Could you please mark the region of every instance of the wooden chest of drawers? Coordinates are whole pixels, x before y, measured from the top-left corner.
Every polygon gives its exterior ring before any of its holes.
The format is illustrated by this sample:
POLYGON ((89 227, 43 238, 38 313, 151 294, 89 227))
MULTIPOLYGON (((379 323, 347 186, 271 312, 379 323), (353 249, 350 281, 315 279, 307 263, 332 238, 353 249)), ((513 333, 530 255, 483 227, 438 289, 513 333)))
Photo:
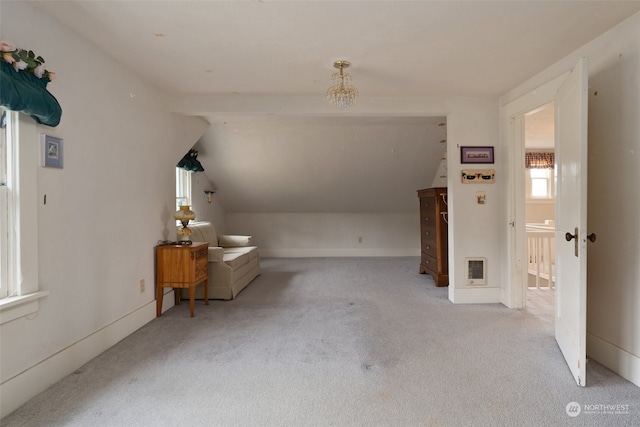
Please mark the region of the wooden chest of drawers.
MULTIPOLYGON (((190 314, 192 318, 194 314, 194 304, 195 286, 204 282, 204 290, 205 304, 208 304, 208 242, 194 242, 190 245, 161 245, 157 247, 157 271, 156 275, 157 287, 157 317, 161 316, 164 287, 183 288, 188 288, 190 297, 190 314)), ((179 305, 180 299, 179 292, 174 291, 175 297, 175 303, 179 305)))
POLYGON ((432 276, 437 286, 448 286, 448 254, 447 201, 447 188, 433 188, 418 190, 418 195, 420 203, 421 260, 419 272, 422 274, 427 273, 432 276))

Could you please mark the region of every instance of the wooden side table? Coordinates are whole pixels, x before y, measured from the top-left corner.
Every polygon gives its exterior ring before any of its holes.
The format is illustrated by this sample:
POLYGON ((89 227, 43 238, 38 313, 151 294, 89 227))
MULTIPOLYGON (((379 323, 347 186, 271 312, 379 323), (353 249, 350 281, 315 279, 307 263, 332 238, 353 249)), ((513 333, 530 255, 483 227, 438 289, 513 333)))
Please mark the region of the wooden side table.
MULTIPOLYGON (((161 316, 163 297, 163 288, 167 287, 178 288, 189 288, 190 317, 194 317, 194 306, 195 288, 199 283, 204 283, 204 292, 205 304, 208 305, 208 242, 194 242, 190 245, 163 245, 157 246, 157 317, 161 316)), ((174 291, 176 305, 180 304, 180 296, 178 291, 174 291)))

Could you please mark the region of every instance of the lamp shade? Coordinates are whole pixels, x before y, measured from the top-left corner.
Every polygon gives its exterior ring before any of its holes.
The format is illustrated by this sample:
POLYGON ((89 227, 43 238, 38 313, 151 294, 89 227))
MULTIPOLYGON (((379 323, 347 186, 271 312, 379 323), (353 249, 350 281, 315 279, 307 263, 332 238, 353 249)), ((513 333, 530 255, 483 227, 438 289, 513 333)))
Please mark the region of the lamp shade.
POLYGON ((185 221, 187 223, 191 220, 195 219, 196 215, 192 210, 191 210, 189 205, 182 205, 184 206, 180 206, 179 210, 175 212, 174 217, 177 220, 183 222, 183 226, 185 221))

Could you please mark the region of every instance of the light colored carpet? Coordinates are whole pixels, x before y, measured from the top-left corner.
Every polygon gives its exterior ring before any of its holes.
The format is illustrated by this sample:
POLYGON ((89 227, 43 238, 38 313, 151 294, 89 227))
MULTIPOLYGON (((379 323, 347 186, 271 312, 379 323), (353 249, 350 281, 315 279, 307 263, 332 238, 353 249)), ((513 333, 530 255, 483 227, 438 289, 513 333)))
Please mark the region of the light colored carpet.
POLYGON ((526 310, 511 310, 499 304, 479 305, 454 305, 447 300, 447 288, 436 288, 429 276, 418 274, 419 259, 412 258, 330 258, 262 259, 263 273, 233 301, 213 301, 208 307, 197 301, 195 317, 190 319, 187 304, 176 306, 3 419, 2 426, 456 426, 640 426, 640 389, 592 361, 588 365, 587 388, 577 387, 553 338, 553 324, 526 310), (608 414, 586 405, 629 405, 625 414, 608 414), (567 415, 566 406, 574 401, 590 409, 573 418, 567 415))
POLYGON ((526 310, 531 314, 539 318, 544 322, 549 324, 553 331, 555 319, 555 289, 544 288, 538 289, 534 288, 527 288, 526 301, 526 310))

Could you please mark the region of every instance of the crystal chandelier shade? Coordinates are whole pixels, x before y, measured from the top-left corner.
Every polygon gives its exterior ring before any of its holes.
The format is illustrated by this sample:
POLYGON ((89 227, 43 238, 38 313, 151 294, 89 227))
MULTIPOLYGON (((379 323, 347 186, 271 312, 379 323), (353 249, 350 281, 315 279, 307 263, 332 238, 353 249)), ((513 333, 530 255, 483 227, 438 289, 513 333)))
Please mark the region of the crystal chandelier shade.
POLYGON ((334 67, 339 69, 339 71, 333 74, 331 79, 332 85, 327 90, 326 96, 330 103, 335 104, 338 109, 342 110, 347 108, 354 104, 358 94, 357 88, 351 84, 351 78, 350 74, 344 72, 344 68, 348 68, 350 64, 347 60, 340 60, 333 63, 334 67))

